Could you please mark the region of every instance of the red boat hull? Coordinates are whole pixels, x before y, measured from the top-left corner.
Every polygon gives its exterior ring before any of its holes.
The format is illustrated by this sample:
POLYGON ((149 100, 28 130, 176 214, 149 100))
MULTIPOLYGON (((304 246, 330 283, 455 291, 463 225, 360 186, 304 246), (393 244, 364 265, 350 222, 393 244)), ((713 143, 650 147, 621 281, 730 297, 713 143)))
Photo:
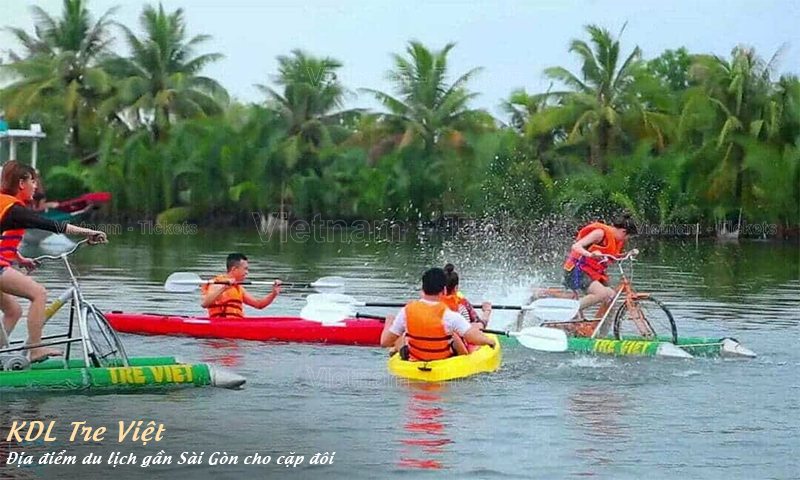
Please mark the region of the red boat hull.
POLYGON ((112 312, 105 315, 114 329, 120 332, 147 335, 188 336, 202 338, 219 338, 308 343, 321 343, 345 345, 379 346, 383 323, 377 320, 353 319, 345 320, 341 326, 329 326, 295 317, 256 317, 240 319, 214 319, 187 316, 112 312))

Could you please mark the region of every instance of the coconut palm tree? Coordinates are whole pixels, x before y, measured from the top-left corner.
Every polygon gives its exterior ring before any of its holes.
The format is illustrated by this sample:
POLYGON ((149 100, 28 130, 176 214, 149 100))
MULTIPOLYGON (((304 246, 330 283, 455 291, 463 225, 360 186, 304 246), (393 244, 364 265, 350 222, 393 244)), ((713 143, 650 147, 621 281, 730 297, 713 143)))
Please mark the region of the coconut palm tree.
POLYGON ((694 129, 703 132, 704 142, 714 146, 715 167, 710 173, 708 193, 710 198, 721 203, 720 207, 738 210, 749 187, 743 140, 766 141, 771 132, 780 130, 780 117, 770 76, 779 57, 780 49, 769 62, 764 62, 751 48, 735 47, 729 60, 718 56, 702 55, 697 56, 690 72, 692 77, 699 85, 689 93, 681 117, 698 116, 707 120, 700 125, 694 125, 694 129))
POLYGON ((557 105, 546 109, 534 117, 531 128, 534 133, 551 131, 559 127, 565 128, 568 133, 567 139, 569 143, 583 142, 588 144, 590 164, 606 170, 606 155, 625 135, 627 125, 641 124, 644 133, 663 144, 664 129, 668 128, 669 118, 666 112, 660 111, 660 102, 643 97, 640 86, 649 79, 641 64, 641 50, 637 47, 622 61, 619 39, 612 36, 609 31, 594 25, 589 25, 585 28, 590 37, 590 43, 577 39, 571 42, 569 51, 577 55, 581 63, 581 74, 575 74, 563 67, 552 67, 545 70, 545 74, 549 79, 564 84, 569 90, 550 93, 559 100, 557 105))
POLYGON ((194 56, 194 48, 210 39, 209 35, 198 35, 187 39, 186 24, 182 8, 168 14, 160 4, 157 9, 146 5, 139 19, 145 35, 141 38, 125 25, 119 25, 131 51, 130 58, 116 58, 108 62, 108 71, 121 79, 118 91, 113 100, 106 105, 106 109, 130 108, 134 113, 134 117, 138 123, 149 125, 156 140, 162 140, 174 118, 194 118, 220 114, 228 102, 228 94, 218 82, 199 73, 208 65, 221 59, 223 55, 216 53, 208 53, 194 56))
POLYGON ((110 90, 109 78, 99 63, 99 58, 106 52, 111 41, 109 34, 110 17, 116 9, 107 10, 97 21, 93 20, 84 0, 64 0, 62 17, 53 18, 38 6, 30 7, 36 20, 34 33, 30 34, 19 28, 7 28, 25 50, 23 54, 11 53, 12 62, 1 67, 14 81, 0 92, 0 100, 6 107, 10 116, 33 112, 40 109, 61 108, 69 126, 68 137, 72 154, 80 157, 84 150, 81 134, 81 125, 95 123, 93 119, 98 104, 110 90))
POLYGON ((293 50, 289 56, 283 55, 278 57, 279 71, 274 81, 283 91, 279 91, 265 85, 256 85, 267 97, 266 107, 283 118, 288 132, 284 148, 287 166, 295 166, 301 170, 313 169, 317 174, 321 174, 323 166, 320 162, 320 150, 343 141, 349 136, 349 130, 344 126, 353 122, 360 115, 360 110, 342 110, 347 91, 336 76, 342 65, 338 60, 328 57, 316 57, 300 50, 293 50))
POLYGON ((469 91, 466 86, 467 82, 480 72, 482 68, 474 68, 459 76, 452 83, 448 83, 448 69, 447 56, 455 45, 451 42, 439 51, 431 51, 418 41, 410 41, 406 50, 407 56, 394 54, 394 69, 389 72, 388 77, 394 83, 396 96, 369 88, 362 90, 373 95, 388 110, 381 115, 392 131, 403 133, 399 146, 406 146, 418 140, 422 143, 424 152, 431 153, 443 141, 452 146, 461 146, 465 132, 494 128, 494 121, 485 111, 469 109, 469 102, 478 95, 469 91))

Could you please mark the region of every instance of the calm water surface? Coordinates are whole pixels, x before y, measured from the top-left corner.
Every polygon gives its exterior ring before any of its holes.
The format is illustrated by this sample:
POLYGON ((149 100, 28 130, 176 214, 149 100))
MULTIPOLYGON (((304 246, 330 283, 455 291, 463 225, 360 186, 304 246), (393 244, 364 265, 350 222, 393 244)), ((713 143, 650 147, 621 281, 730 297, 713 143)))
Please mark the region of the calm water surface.
MULTIPOLYGON (((800 404, 800 260, 797 245, 750 242, 728 245, 669 242, 639 243, 644 252, 633 277, 639 289, 652 291, 671 307, 682 335, 733 336, 760 355, 756 360, 695 359, 691 360, 628 359, 537 353, 516 346, 505 349, 503 366, 497 374, 441 385, 425 386, 398 382, 386 373, 384 352, 372 348, 271 344, 257 342, 122 335, 130 355, 175 355, 187 360, 222 365, 248 378, 244 390, 194 389, 135 395, 0 394, 2 434, 14 419, 54 419, 59 421, 59 441, 48 446, 0 443, 0 459, 11 450, 32 453, 62 449, 77 455, 123 451, 145 456, 162 450, 177 459, 181 452, 280 455, 336 451, 333 466, 230 466, 80 467, 0 466, 0 475, 9 478, 138 478, 234 478, 293 477, 412 478, 468 475, 473 478, 800 478, 800 440, 797 433, 800 404), (167 429, 164 441, 138 448, 112 439, 95 446, 74 446, 63 439, 69 422, 78 420, 116 428, 116 421, 138 419, 162 421, 167 429)), ((461 267, 463 291, 474 301, 523 302, 532 284, 554 283, 562 252, 537 250, 524 242, 463 244, 429 239, 400 243, 264 244, 250 231, 191 237, 114 236, 110 245, 80 251, 74 262, 87 294, 104 310, 201 314, 197 294, 166 294, 162 282, 173 271, 186 270, 209 276, 221 270, 226 252, 239 249, 251 258, 251 278, 309 281, 328 274, 347 277, 347 292, 363 300, 406 300, 415 294, 417 277, 426 266, 454 260, 461 267)), ((297 313, 303 304, 301 292, 287 292, 269 309, 269 313, 297 313)), ((36 273, 53 294, 62 287, 66 275, 55 263, 36 273)), ((513 314, 497 315, 493 321, 498 328, 515 320, 513 314)), ((49 323, 48 333, 64 329, 64 315, 49 323)))

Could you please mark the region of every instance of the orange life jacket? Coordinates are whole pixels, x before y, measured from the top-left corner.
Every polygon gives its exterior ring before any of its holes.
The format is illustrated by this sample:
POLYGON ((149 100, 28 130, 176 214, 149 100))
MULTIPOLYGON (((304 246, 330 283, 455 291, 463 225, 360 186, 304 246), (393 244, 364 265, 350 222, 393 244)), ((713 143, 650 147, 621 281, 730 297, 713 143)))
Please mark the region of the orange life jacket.
MULTIPOLYGON (((598 222, 594 222, 582 228, 578 233, 576 240, 580 240, 588 235, 593 231, 599 229, 603 230, 604 236, 601 242, 590 245, 587 250, 591 252, 598 252, 609 255, 620 255, 624 247, 624 242, 617 239, 614 233, 614 228, 605 224, 598 222)), ((576 252, 571 251, 564 265, 564 269, 571 272, 576 266, 588 275, 592 280, 604 282, 608 282, 608 277, 606 271, 609 261, 600 262, 601 259, 583 256, 576 252)))
MULTIPOLYGON (((11 266, 12 262, 17 258, 18 247, 25 232, 23 228, 3 231, 0 235, 0 267, 6 267, 11 266)), ((22 201, 12 195, 0 194, 0 222, 15 204, 24 205, 22 201)))
POLYGON ((410 356, 418 360, 427 361, 442 359, 453 356, 451 345, 452 335, 447 333, 445 329, 444 316, 448 308, 446 304, 440 302, 432 304, 418 300, 409 303, 405 306, 406 322, 406 339, 410 356))
POLYGON ((450 295, 442 295, 441 301, 446 304, 449 309, 457 313, 461 314, 461 307, 463 306, 467 313, 467 320, 472 323, 480 320, 477 316, 477 314, 469 301, 463 295, 460 291, 457 291, 450 295))
MULTIPOLYGON (((244 291, 240 284, 228 288, 220 294, 212 305, 207 309, 209 317, 244 317, 243 303, 244 291)), ((228 275, 219 275, 212 280, 217 281, 234 281, 228 275)), ((213 284, 204 284, 202 287, 202 293, 205 295, 213 284)))

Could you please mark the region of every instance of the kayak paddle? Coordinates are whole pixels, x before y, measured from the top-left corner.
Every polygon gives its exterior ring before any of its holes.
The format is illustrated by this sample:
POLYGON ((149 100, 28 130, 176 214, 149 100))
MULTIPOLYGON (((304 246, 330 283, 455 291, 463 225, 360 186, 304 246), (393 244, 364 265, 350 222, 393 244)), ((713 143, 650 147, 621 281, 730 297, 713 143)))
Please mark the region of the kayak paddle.
MULTIPOLYGON (((482 330, 486 333, 515 337, 522 346, 531 349, 548 352, 566 352, 568 348, 568 342, 566 333, 560 329, 544 327, 528 327, 520 331, 482 330)), ((367 318, 385 321, 386 317, 375 315, 368 315, 355 312, 353 303, 343 303, 325 302, 316 297, 301 310, 300 315, 304 320, 315 321, 327 326, 340 326, 345 319, 352 318, 367 318)))
MULTIPOLYGON (((190 272, 175 272, 168 277, 164 285, 165 291, 176 293, 185 293, 197 290, 200 285, 209 284, 228 284, 223 281, 204 280, 197 274, 190 272)), ((336 292, 344 290, 344 278, 336 276, 327 276, 310 283, 296 283, 294 282, 282 283, 282 287, 293 288, 312 288, 321 292, 336 292)), ((239 282, 240 285, 273 285, 273 281, 252 281, 248 280, 243 282, 239 282)))
MULTIPOLYGON (((492 305, 492 310, 520 310, 531 311, 540 320, 548 322, 559 322, 572 320, 577 315, 580 303, 576 300, 553 298, 543 298, 526 305, 492 305)), ((321 305, 320 310, 343 311, 351 311, 355 307, 403 307, 406 303, 368 302, 362 302, 351 296, 339 293, 320 293, 308 295, 306 300, 308 305, 321 305), (345 308, 337 310, 328 304, 345 306, 345 308)), ((474 305, 474 308, 481 308, 481 305, 474 305)))
POLYGON ((568 351, 568 341, 566 332, 562 330, 554 328, 534 326, 525 328, 519 331, 510 331, 484 330, 485 333, 490 333, 508 336, 516 338, 520 345, 530 349, 548 352, 564 352, 568 351))

